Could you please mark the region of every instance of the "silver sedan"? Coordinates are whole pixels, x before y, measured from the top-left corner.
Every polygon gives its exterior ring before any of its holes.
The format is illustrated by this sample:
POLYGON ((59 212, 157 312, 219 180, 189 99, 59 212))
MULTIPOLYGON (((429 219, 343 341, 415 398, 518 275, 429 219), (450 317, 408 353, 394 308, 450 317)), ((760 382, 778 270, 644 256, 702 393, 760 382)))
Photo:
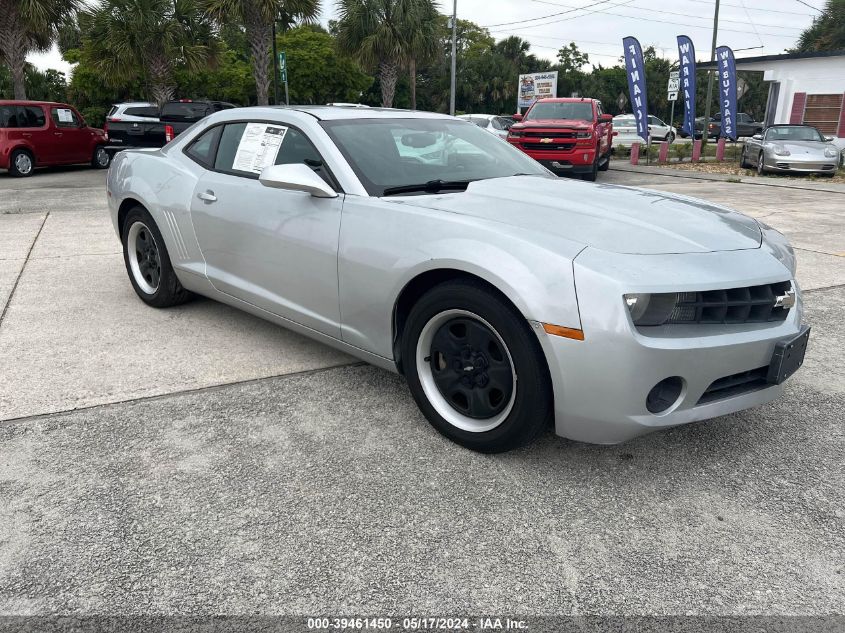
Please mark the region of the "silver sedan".
POLYGON ((761 134, 757 134, 746 141, 742 151, 740 163, 741 167, 755 167, 759 175, 771 172, 817 173, 832 176, 836 174, 840 160, 840 150, 832 143, 832 139, 825 137, 814 126, 785 124, 770 126, 761 134))
POLYGON ((235 109, 211 115, 160 150, 121 151, 111 166, 106 187, 114 226, 122 242, 128 277, 143 303, 161 309, 187 300, 195 293, 219 300, 329 344, 385 369, 403 374, 420 409, 438 432, 471 449, 494 453, 524 445, 553 423, 558 435, 589 442, 616 443, 654 430, 719 416, 773 400, 801 363, 808 337, 792 251, 781 234, 729 209, 698 200, 654 191, 557 179, 532 159, 472 124, 442 115, 394 110, 298 107, 235 109))

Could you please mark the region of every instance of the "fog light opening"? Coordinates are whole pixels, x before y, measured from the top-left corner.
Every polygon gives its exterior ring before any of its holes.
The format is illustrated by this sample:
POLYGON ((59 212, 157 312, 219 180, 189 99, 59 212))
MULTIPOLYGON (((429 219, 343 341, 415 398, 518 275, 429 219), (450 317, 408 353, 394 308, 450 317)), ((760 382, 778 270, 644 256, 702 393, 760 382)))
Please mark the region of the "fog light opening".
POLYGON ((653 414, 663 413, 675 404, 682 394, 684 382, 682 378, 677 376, 673 376, 665 379, 657 383, 648 394, 646 400, 646 406, 649 412, 653 414))

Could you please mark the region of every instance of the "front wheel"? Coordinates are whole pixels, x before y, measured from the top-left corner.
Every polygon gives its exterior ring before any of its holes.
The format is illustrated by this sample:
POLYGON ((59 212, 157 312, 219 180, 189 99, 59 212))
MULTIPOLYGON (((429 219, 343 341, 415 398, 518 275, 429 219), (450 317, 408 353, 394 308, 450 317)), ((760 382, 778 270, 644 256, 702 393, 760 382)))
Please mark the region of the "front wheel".
POLYGON ((403 365, 412 395, 423 413, 435 429, 448 438, 469 449, 487 453, 503 452, 529 443, 549 424, 554 410, 551 383, 540 345, 524 317, 503 298, 480 282, 460 280, 438 285, 425 294, 412 309, 402 336, 402 353, 403 365))
POLYGON ((591 167, 591 171, 586 173, 582 175, 582 178, 587 181, 594 182, 597 180, 598 170, 599 172, 600 152, 598 147, 596 149, 594 160, 591 167))
POLYGON ((757 171, 758 175, 765 175, 766 171, 765 162, 764 152, 762 150, 759 154, 757 164, 757 171))
POLYGON ((673 143, 676 137, 675 133, 671 131, 665 136, 665 141, 671 144, 673 143))
POLYGON ((167 249, 160 231, 148 211, 139 205, 129 211, 123 225, 122 238, 125 266, 136 294, 146 303, 153 307, 162 308, 180 304, 191 298, 191 293, 183 288, 172 267, 167 249))

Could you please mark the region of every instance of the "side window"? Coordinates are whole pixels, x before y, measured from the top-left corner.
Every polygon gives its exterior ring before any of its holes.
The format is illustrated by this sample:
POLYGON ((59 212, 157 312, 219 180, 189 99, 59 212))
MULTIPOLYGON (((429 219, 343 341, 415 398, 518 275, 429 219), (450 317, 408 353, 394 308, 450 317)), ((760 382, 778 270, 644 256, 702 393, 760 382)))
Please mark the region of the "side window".
POLYGON ((151 106, 142 106, 140 107, 131 107, 126 109, 125 112, 126 115, 134 116, 147 117, 158 117, 158 108, 151 106))
POLYGON ((0 106, 0 128, 18 128, 18 117, 17 108, 14 106, 0 106))
POLYGON ((599 118, 603 113, 603 111, 601 102, 596 101, 596 111, 599 118))
POLYGON ((219 125, 205 132, 198 137, 185 149, 185 153, 196 162, 205 167, 210 169, 214 162, 214 153, 217 147, 217 142, 222 128, 219 125))
POLYGON ((43 108, 36 106, 18 106, 18 122, 20 127, 40 128, 46 126, 46 117, 43 108))
POLYGON ((263 166, 289 164, 306 164, 331 185, 336 187, 328 173, 317 150, 304 134, 298 130, 280 124, 256 122, 252 123, 236 123, 225 125, 221 133, 214 165, 215 170, 253 177, 257 176, 263 166))
POLYGON ((497 117, 490 120, 493 128, 497 130, 502 130, 506 129, 503 124, 501 119, 497 117))
POLYGON ((80 126, 79 118, 73 110, 69 108, 53 107, 51 110, 51 116, 57 127, 66 128, 76 128, 80 126))

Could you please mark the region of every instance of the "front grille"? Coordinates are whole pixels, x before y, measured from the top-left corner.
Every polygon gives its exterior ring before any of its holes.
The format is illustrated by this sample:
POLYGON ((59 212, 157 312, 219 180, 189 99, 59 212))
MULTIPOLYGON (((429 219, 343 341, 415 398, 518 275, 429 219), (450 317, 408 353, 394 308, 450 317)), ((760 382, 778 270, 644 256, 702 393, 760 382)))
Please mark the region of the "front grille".
POLYGON ((777 162, 775 167, 782 169, 790 169, 790 163, 781 162, 777 162))
POLYGON ((822 167, 822 169, 827 170, 832 170, 836 168, 836 165, 832 164, 824 164, 822 167))
MULTIPOLYGON (((735 324, 780 322, 786 320, 793 301, 789 301, 784 305, 778 305, 778 297, 784 298, 793 290, 790 280, 776 283, 721 290, 677 293, 674 298, 674 305, 670 311, 663 313, 665 317, 654 320, 648 325, 679 324, 735 324)), ((652 295, 654 297, 667 295, 652 295)))
POLYGON ((522 147, 529 150, 542 151, 542 150, 551 151, 563 151, 567 152, 572 150, 576 145, 573 143, 547 143, 527 142, 523 142, 522 147))
POLYGON ((718 379, 712 383, 700 398, 697 404, 701 405, 758 390, 770 386, 767 380, 769 366, 759 368, 735 374, 718 379))
POLYGON ((542 131, 532 130, 523 130, 518 133, 525 138, 544 138, 551 137, 569 139, 576 139, 576 132, 551 129, 551 130, 542 131))

